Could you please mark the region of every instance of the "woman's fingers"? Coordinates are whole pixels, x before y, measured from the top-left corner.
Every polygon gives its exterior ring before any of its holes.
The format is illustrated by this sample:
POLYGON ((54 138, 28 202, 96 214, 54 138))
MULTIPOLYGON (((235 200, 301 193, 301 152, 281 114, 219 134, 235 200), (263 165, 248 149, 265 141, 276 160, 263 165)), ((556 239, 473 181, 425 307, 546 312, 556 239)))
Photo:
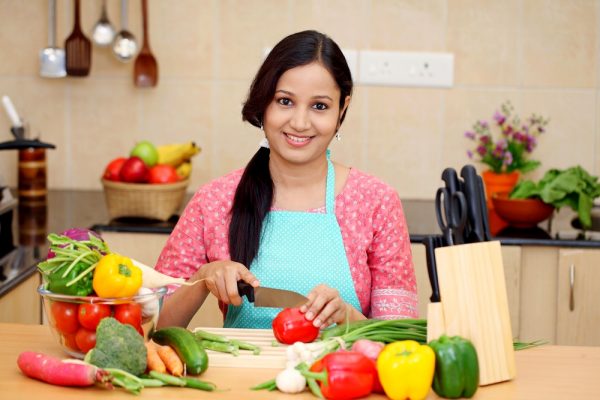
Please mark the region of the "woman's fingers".
POLYGON ((306 318, 309 320, 313 320, 313 324, 318 327, 325 325, 329 325, 335 321, 342 319, 346 309, 346 305, 339 295, 338 291, 325 285, 319 285, 312 290, 307 296, 309 300, 305 306, 302 306, 301 311, 304 310, 306 313, 306 318))

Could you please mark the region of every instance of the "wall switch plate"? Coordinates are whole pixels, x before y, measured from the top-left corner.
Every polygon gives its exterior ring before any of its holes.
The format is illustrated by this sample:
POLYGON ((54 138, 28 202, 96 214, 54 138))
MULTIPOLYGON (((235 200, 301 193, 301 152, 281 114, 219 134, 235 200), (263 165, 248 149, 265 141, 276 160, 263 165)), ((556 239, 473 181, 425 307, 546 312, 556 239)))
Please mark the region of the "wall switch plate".
POLYGON ((368 85, 397 86, 426 87, 452 87, 453 83, 454 63, 454 55, 450 53, 416 52, 373 51, 368 50, 359 52, 359 68, 358 83, 368 85))

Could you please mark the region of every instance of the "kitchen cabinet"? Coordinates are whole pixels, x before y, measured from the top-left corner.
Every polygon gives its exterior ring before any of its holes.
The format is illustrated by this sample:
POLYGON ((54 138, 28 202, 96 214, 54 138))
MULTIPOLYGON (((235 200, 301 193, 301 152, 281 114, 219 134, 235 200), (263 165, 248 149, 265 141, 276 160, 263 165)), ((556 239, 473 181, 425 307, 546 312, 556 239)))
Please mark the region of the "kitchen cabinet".
MULTIPOLYGON (((133 233, 101 231, 99 232, 110 247, 111 251, 119 253, 135 259, 149 266, 154 267, 168 238, 167 234, 145 233, 133 233)), ((208 296, 205 302, 192 319, 188 326, 191 328, 202 326, 209 327, 222 327, 223 323, 223 318, 218 306, 218 302, 214 296, 208 296)))
POLYGON ((37 289, 41 282, 39 273, 36 272, 0 298, 0 322, 20 323, 29 324, 40 324, 42 315, 41 306, 41 298, 37 293, 37 289))
POLYGON ((524 246, 523 251, 521 282, 521 327, 518 338, 523 341, 546 340, 551 344, 568 345, 600 345, 600 314, 598 310, 597 299, 600 292, 600 249, 589 249, 524 246))

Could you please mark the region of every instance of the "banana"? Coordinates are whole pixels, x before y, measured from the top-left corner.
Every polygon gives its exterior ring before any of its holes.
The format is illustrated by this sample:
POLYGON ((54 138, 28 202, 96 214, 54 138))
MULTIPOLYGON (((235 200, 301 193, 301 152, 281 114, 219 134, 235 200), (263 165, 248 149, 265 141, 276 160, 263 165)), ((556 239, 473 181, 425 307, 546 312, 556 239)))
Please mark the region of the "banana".
POLYGON ((190 161, 186 161, 181 164, 176 168, 177 174, 181 180, 185 180, 185 179, 189 178, 190 175, 192 170, 192 165, 190 161))
POLYGON ((186 161, 190 159, 201 151, 201 148, 197 146, 194 142, 187 142, 185 143, 179 143, 157 146, 157 150, 159 155, 158 160, 158 164, 167 164, 176 168, 186 161))

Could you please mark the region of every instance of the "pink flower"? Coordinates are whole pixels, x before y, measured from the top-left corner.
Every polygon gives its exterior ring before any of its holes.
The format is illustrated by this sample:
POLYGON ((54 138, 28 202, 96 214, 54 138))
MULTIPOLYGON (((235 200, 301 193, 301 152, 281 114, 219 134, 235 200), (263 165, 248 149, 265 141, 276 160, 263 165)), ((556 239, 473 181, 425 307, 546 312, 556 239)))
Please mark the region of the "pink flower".
POLYGON ((493 117, 496 122, 500 125, 504 124, 505 120, 506 122, 506 117, 502 114, 500 112, 496 111, 493 117))
POLYGON ((471 131, 468 131, 464 133, 464 136, 472 140, 476 139, 475 138, 475 133, 471 131))

